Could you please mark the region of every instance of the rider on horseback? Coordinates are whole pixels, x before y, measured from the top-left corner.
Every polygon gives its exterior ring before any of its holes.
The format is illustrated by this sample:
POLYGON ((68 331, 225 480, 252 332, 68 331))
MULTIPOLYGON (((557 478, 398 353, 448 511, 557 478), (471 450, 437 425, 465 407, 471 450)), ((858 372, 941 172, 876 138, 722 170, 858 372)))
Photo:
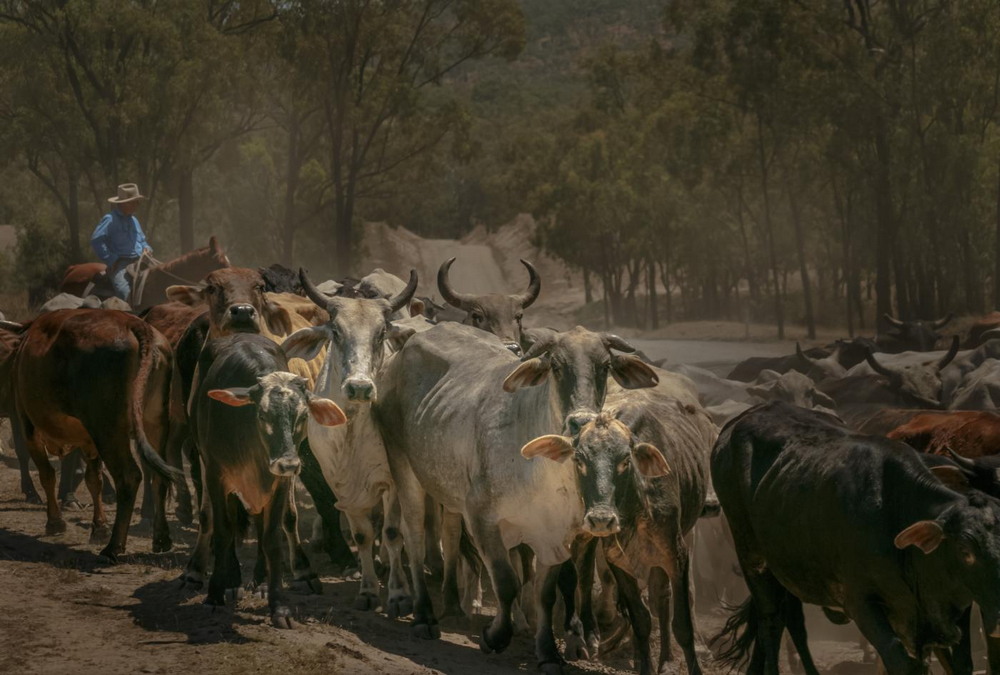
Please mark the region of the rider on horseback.
POLYGON ((91 247, 105 265, 116 295, 123 300, 128 300, 131 289, 126 270, 129 265, 151 250, 138 220, 134 215, 140 200, 145 199, 140 193, 137 185, 133 183, 118 185, 117 196, 107 200, 116 206, 110 213, 106 214, 96 228, 91 238, 91 247))

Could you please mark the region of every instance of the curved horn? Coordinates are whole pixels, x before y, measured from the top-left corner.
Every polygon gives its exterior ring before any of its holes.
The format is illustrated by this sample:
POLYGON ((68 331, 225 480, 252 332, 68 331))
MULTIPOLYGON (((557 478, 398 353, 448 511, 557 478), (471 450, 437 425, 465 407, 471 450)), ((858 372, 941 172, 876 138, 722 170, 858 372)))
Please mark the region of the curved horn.
POLYGON ((444 263, 439 268, 437 280, 439 290, 444 300, 449 304, 464 311, 470 311, 474 296, 455 292, 451 287, 449 281, 449 269, 457 258, 453 257, 444 263))
POLYGON ((535 302, 539 295, 541 287, 541 282, 540 277, 532 264, 524 259, 519 260, 527 269, 529 273, 529 284, 525 293, 514 296, 516 301, 520 304, 522 308, 526 308, 535 302))
POLYGON ((964 470, 971 472, 975 471, 976 467, 976 464, 974 460, 957 454, 950 446, 943 446, 952 460, 964 470))
POLYGON ((634 353, 636 348, 619 336, 609 333, 601 333, 601 339, 607 348, 627 353, 634 353))
POLYGON ((534 342, 521 358, 522 362, 539 357, 546 353, 550 347, 555 343, 552 335, 547 335, 534 342))
POLYGON ((887 367, 879 363, 874 357, 871 351, 868 351, 865 356, 866 361, 871 368, 877 373, 889 378, 892 381, 898 381, 900 377, 898 374, 887 367))
POLYGON ((948 313, 947 315, 940 319, 933 321, 932 325, 935 330, 942 328, 952 320, 954 316, 953 313, 948 313))
POLYGON ((816 360, 806 355, 802 350, 799 342, 797 340, 796 345, 796 356, 806 364, 811 366, 815 364, 816 360))
POLYGON ((904 322, 899 320, 887 313, 884 313, 883 316, 884 319, 893 326, 897 328, 901 328, 905 325, 904 322))
POLYGON ((308 277, 304 269, 300 267, 299 272, 299 278, 307 297, 320 307, 326 310, 332 315, 334 312, 330 311, 330 298, 321 292, 308 277))
POLYGON ((409 304, 417 288, 418 277, 416 271, 411 269, 409 280, 406 287, 397 295, 389 300, 392 313, 398 311, 409 304))
POLYGON ((956 334, 953 338, 951 346, 945 356, 937 363, 937 369, 940 370, 946 367, 955 357, 959 349, 959 338, 956 334))

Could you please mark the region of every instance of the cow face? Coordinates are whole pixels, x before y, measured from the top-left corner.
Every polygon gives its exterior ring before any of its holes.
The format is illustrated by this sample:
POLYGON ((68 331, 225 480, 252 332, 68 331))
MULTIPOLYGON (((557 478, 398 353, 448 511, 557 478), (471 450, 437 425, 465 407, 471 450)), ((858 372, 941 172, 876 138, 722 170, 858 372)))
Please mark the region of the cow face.
MULTIPOLYGON (((390 301, 406 288, 407 283, 395 275, 380 268, 377 268, 357 282, 348 293, 339 293, 342 297, 355 298, 380 299, 390 301)), ((418 316, 423 314, 425 310, 424 300, 411 296, 408 306, 404 306, 394 311, 391 318, 395 320, 401 320, 411 316, 418 316)))
POLYGON ((226 268, 207 274, 201 286, 172 286, 167 289, 168 299, 192 306, 206 305, 209 312, 211 337, 220 337, 236 333, 261 333, 266 331, 276 335, 286 335, 291 332, 291 321, 286 311, 267 299, 265 295, 265 283, 259 272, 245 268, 226 268))
POLYGON ((1000 637, 1000 536, 1000 502, 977 493, 969 493, 961 503, 948 509, 935 520, 918 521, 901 531, 894 540, 896 547, 902 549, 913 547, 925 554, 943 556, 947 562, 946 574, 957 576, 982 610, 985 631, 992 637, 1000 637))
POLYGON ((523 362, 504 380, 503 391, 513 392, 523 386, 535 386, 541 384, 551 375, 554 380, 554 387, 567 434, 574 435, 603 406, 607 389, 607 380, 609 373, 624 388, 631 389, 655 386, 659 381, 655 372, 639 358, 630 354, 616 354, 612 350, 632 352, 634 348, 618 336, 591 332, 579 326, 570 331, 555 333, 535 343, 523 357, 523 362))
MULTIPOLYGON (((817 409, 833 413, 836 408, 835 402, 826 394, 816 389, 814 381, 807 376, 795 371, 790 371, 769 380, 759 382, 747 388, 747 392, 764 401, 778 400, 790 403, 797 406, 809 409, 817 409)), ((771 371, 763 371, 762 376, 766 373, 771 371)))
POLYGON ((528 262, 522 259, 522 263, 529 271, 529 285, 524 293, 509 295, 495 294, 475 295, 459 293, 452 289, 449 279, 449 271, 456 258, 452 258, 441 265, 438 275, 438 287, 445 301, 464 312, 465 316, 463 323, 494 334, 515 354, 521 355, 522 322, 523 311, 536 300, 540 292, 540 279, 534 267, 528 262))
POLYGON ((371 403, 377 401, 377 390, 374 380, 384 357, 386 341, 391 329, 390 320, 397 311, 409 303, 417 284, 415 272, 411 272, 411 280, 401 293, 388 300, 380 299, 327 297, 316 288, 301 269, 301 280, 308 296, 330 314, 330 320, 323 325, 299 330, 287 338, 282 346, 288 358, 313 359, 326 344, 330 345, 327 361, 328 375, 327 386, 332 387, 337 381, 348 402, 371 403))
POLYGON ((613 535, 620 531, 623 519, 628 521, 642 511, 643 484, 646 479, 668 475, 670 469, 660 450, 651 444, 639 442, 622 422, 602 413, 586 424, 575 438, 556 435, 543 436, 530 442, 522 448, 521 453, 526 458, 541 456, 554 461, 563 462, 571 458, 575 464, 578 483, 585 510, 583 529, 589 534, 601 537, 613 535))
POLYGON ((336 403, 327 399, 318 397, 309 392, 305 378, 286 372, 273 372, 258 378, 257 384, 249 388, 216 389, 208 391, 208 396, 227 405, 236 406, 255 405, 257 413, 257 429, 261 439, 268 452, 268 467, 271 473, 277 476, 293 476, 298 474, 302 466, 297 453, 298 446, 306 438, 306 422, 310 414, 317 423, 327 426, 337 426, 346 423, 346 416, 336 403))
MULTIPOLYGON (((940 319, 931 321, 923 320, 903 321, 884 313, 883 318, 890 327, 886 337, 903 347, 903 350, 922 351, 929 351, 934 349, 935 343, 942 337, 937 331, 951 321, 954 315, 950 314, 940 319)), ((879 342, 883 341, 879 335, 879 342)))
POLYGON ((940 361, 896 367, 891 368, 880 363, 870 351, 865 357, 870 367, 876 372, 888 378, 890 387, 926 406, 934 408, 939 407, 942 387, 941 370, 953 360, 958 351, 959 339, 955 335, 950 349, 940 361))

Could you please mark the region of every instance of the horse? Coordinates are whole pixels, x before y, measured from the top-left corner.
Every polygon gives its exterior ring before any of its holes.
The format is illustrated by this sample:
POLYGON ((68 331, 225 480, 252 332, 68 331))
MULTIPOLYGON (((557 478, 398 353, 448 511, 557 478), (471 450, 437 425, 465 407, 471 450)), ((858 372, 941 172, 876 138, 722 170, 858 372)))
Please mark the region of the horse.
MULTIPOLYGON (((133 311, 138 313, 147 308, 166 301, 165 291, 168 286, 180 283, 189 284, 196 283, 212 271, 231 266, 230 262, 213 234, 207 247, 190 251, 177 258, 148 267, 143 285, 141 297, 138 303, 133 303, 133 311)), ((83 297, 91 283, 96 287, 106 278, 107 267, 102 263, 84 263, 69 266, 59 287, 60 291, 83 297)), ((101 295, 99 289, 95 288, 94 293, 101 295)))

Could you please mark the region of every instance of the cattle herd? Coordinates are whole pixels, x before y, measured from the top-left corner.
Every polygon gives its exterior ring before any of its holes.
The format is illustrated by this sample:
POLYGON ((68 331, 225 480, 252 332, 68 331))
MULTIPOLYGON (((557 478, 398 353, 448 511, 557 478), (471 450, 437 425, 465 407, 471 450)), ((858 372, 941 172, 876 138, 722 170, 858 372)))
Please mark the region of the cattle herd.
POLYGON ((540 295, 542 280, 528 261, 529 285, 522 294, 472 295, 453 289, 444 260, 436 284, 449 309, 416 296, 417 280, 376 270, 364 278, 314 283, 304 270, 234 268, 213 237, 209 247, 168 265, 138 313, 64 293, 29 322, 0 322, 0 414, 10 418, 25 499, 40 501, 28 468, 33 460, 44 495, 47 535, 66 531, 59 504, 71 499, 81 472, 94 504, 91 541, 112 564, 125 552, 129 527, 144 478, 142 511, 152 517, 154 553, 172 548, 168 506, 181 524, 197 522, 200 533, 178 585, 206 592, 206 605, 231 605, 247 585, 266 595, 272 625, 294 629, 296 618, 284 589, 315 594, 322 586, 299 536, 295 483, 300 479, 321 518, 323 551, 336 565, 360 567, 354 610, 384 610, 392 618, 410 616, 415 637, 437 639, 440 617, 469 615, 480 584, 490 583, 497 608, 478 641, 483 652, 501 652, 532 616, 537 662, 543 673, 560 673, 567 660, 599 656, 612 638, 598 619, 602 607, 616 606, 631 631, 637 671, 658 674, 673 660, 671 633, 691 675, 710 665, 776 675, 785 657, 801 673, 818 673, 807 640, 803 604, 818 605, 832 623, 853 622, 888 673, 926 673, 933 658, 950 674, 973 673, 984 637, 990 673, 1000 675, 1000 460, 1000 340, 985 321, 964 344, 939 334, 951 317, 932 322, 886 320, 887 329, 876 340, 854 339, 777 358, 744 360, 726 377, 696 367, 653 364, 625 340, 609 333, 521 326, 526 311, 540 295), (706 641, 695 627, 695 595, 733 610, 719 634, 706 641), (258 555, 248 584, 236 549, 253 524, 258 555), (109 530, 103 507, 105 477, 113 483, 117 514, 109 530), (441 579, 442 607, 433 606, 428 578, 441 579), (660 650, 652 655, 653 618, 658 620, 660 650), (62 459, 59 482, 48 456, 62 459), (552 626, 561 617, 562 649, 552 626))

